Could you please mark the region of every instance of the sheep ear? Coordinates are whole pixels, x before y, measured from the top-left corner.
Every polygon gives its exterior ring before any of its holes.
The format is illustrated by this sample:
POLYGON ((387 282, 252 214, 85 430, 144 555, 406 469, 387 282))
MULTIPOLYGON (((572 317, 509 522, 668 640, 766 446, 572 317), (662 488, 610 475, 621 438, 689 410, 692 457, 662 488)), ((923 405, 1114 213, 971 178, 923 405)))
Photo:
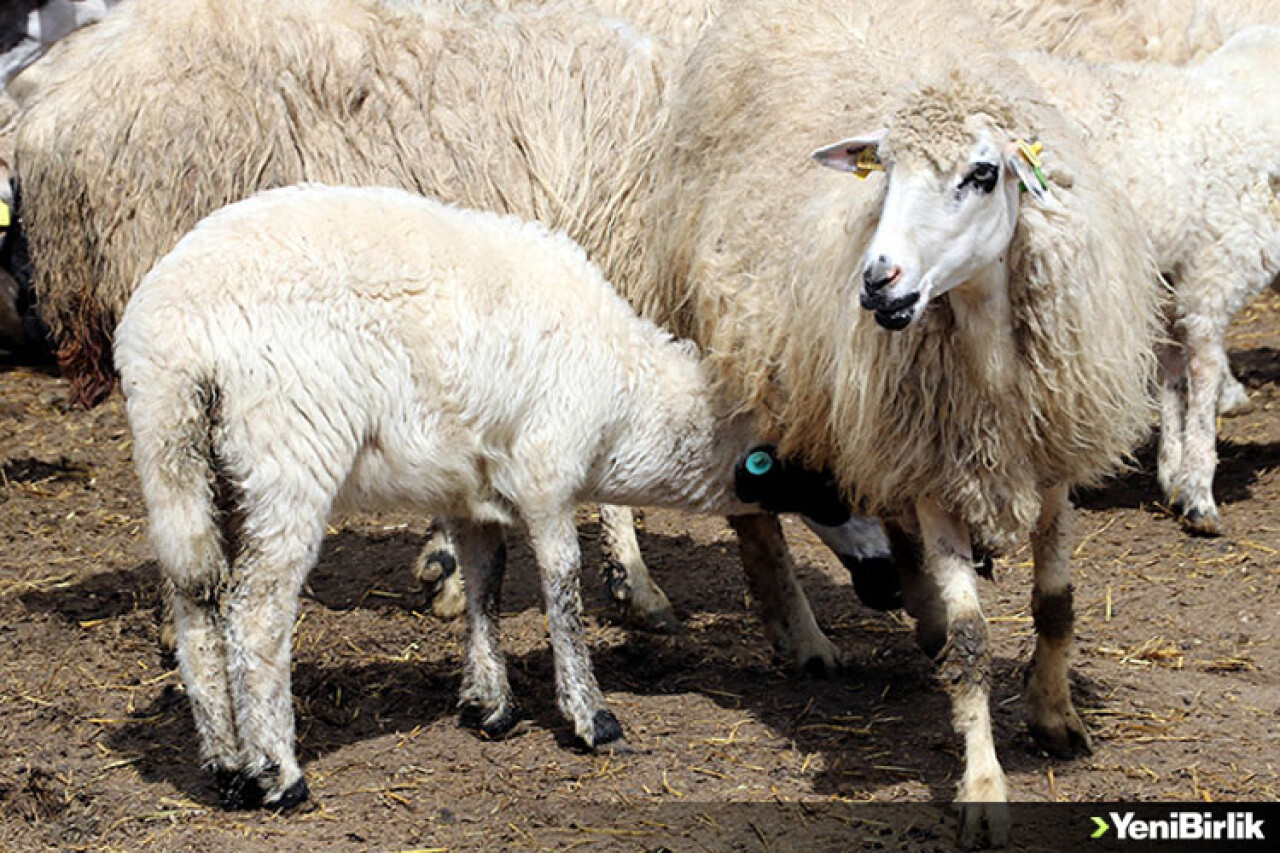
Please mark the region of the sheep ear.
POLYGON ((1020 179, 1020 188, 1025 192, 1029 192, 1038 203, 1046 203, 1050 201, 1049 185, 1042 168, 1040 156, 1044 146, 1036 140, 1016 139, 1006 147, 1005 160, 1007 165, 1020 179))
POLYGON ((878 155, 878 147, 887 135, 887 129, 881 129, 872 133, 860 136, 851 137, 813 151, 810 156, 819 163, 830 168, 851 172, 860 178, 866 178, 871 172, 884 170, 878 155))

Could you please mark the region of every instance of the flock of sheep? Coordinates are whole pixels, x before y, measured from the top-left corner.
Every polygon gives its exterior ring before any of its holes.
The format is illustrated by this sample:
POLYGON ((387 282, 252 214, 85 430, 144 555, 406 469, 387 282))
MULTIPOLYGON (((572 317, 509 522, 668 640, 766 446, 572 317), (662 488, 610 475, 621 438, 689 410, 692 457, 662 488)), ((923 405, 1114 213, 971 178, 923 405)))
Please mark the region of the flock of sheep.
POLYGON ((968 0, 786 0, 597 0, 185 0, 126 0, 12 81, 13 198, 34 267, 34 302, 76 401, 93 406, 121 381, 201 750, 227 807, 292 807, 308 796, 293 744, 288 645, 299 594, 334 506, 414 505, 437 514, 437 532, 417 563, 442 615, 466 611, 469 629, 461 699, 464 719, 495 735, 518 719, 496 636, 505 525, 526 526, 542 573, 560 708, 590 748, 625 748, 624 730, 597 687, 583 638, 574 505, 603 502, 610 592, 643 624, 675 619, 638 552, 627 505, 658 505, 729 514, 768 637, 801 669, 840 665, 797 582, 775 513, 798 510, 850 568, 859 597, 876 606, 905 606, 948 694, 964 749, 960 836, 965 845, 1003 844, 1010 830, 1005 781, 990 731, 991 654, 976 581, 991 555, 1030 535, 1036 644, 1026 695, 1031 733, 1046 752, 1067 757, 1090 749, 1066 680, 1072 625, 1070 490, 1117 472, 1160 416, 1159 486, 1191 532, 1214 534, 1221 524, 1212 493, 1216 412, 1249 402, 1227 365, 1222 338, 1233 315, 1280 272, 1280 28, 1280 3, 1263 0, 968 0))

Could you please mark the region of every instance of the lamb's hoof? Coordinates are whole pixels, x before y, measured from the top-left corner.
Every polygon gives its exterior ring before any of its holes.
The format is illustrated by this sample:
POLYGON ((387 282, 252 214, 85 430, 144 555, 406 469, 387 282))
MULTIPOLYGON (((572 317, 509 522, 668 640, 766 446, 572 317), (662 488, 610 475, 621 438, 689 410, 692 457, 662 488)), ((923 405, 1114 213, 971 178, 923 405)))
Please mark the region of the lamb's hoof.
POLYGON ((1217 408, 1218 415, 1225 417, 1234 417, 1251 413, 1256 410, 1256 406, 1245 388, 1238 381, 1224 382, 1220 391, 1217 408))
POLYGON ((444 621, 450 621, 459 617, 465 612, 466 602, 462 576, 458 569, 455 555, 450 550, 440 548, 420 553, 413 567, 413 573, 422 585, 433 614, 444 621))
POLYGON ((958 802, 960 830, 959 835, 959 843, 962 848, 971 850, 1003 847, 1007 845, 1010 831, 1011 821, 1009 808, 1007 802, 958 802))
POLYGON ((221 808, 227 811, 253 810, 262 807, 264 793, 258 780, 242 771, 215 768, 215 782, 221 808))
POLYGON ((1222 532, 1220 517, 1215 508, 1205 512, 1197 507, 1193 507, 1181 513, 1183 527, 1189 533, 1196 536, 1211 537, 1220 536, 1222 532))
POLYGON ((300 777, 276 799, 263 801, 263 807, 269 810, 280 813, 291 811, 297 808, 309 800, 310 796, 309 788, 304 777, 300 777))
POLYGON ((615 563, 604 571, 606 596, 617 605, 622 623, 647 632, 670 634, 679 632, 682 627, 665 593, 651 583, 638 585, 634 590, 630 585, 625 570, 615 563))
POLYGON ((600 753, 629 753, 634 751, 624 738, 622 726, 614 713, 606 708, 596 711, 592 719, 592 740, 590 745, 593 751, 600 753))
POLYGON ((524 719, 520 709, 513 703, 507 704, 497 715, 477 703, 466 703, 460 708, 459 724, 464 727, 479 731, 485 738, 496 741, 512 738, 524 731, 523 723, 524 719))
POLYGON ((1032 721, 1028 722, 1028 729, 1037 746, 1046 753, 1054 758, 1068 760, 1092 754, 1091 742, 1087 732, 1073 709, 1069 714, 1063 715, 1056 721, 1052 723, 1032 721))
POLYGON ((860 559, 842 555, 840 559, 850 574, 855 593, 862 604, 873 609, 884 611, 896 610, 903 608, 901 583, 894 560, 889 556, 880 556, 860 559))

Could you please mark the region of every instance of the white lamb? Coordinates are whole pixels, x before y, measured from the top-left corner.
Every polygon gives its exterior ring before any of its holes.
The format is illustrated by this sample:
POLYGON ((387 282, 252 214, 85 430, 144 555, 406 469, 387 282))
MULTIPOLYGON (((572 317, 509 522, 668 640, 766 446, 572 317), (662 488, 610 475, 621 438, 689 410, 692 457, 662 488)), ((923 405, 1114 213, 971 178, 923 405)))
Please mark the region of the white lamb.
POLYGON ((1221 520, 1211 492, 1215 466, 1216 418, 1220 387, 1230 376, 1223 340, 1232 317, 1280 273, 1280 32, 1266 26, 1241 32, 1201 64, 1183 67, 1155 64, 1092 65, 1038 53, 1019 54, 1018 59, 1064 112, 1078 120, 1093 155, 1142 212, 1162 272, 1175 288, 1174 316, 1170 317, 1170 342, 1160 347, 1162 370, 1162 425, 1159 455, 1159 480, 1164 494, 1194 533, 1217 534, 1221 520))
POLYGON ((208 216, 147 274, 128 304, 116 333, 115 356, 135 440, 135 456, 177 628, 178 656, 206 759, 216 772, 224 806, 289 808, 309 796, 294 753, 289 674, 290 636, 300 588, 317 555, 328 516, 335 505, 409 504, 455 517, 458 551, 468 597, 469 640, 461 696, 464 719, 495 735, 507 731, 518 718, 498 645, 497 618, 503 567, 503 526, 524 522, 541 570, 555 664, 557 701, 579 737, 593 748, 625 746, 621 727, 597 686, 582 635, 574 506, 581 501, 670 506, 705 512, 753 512, 735 496, 735 462, 753 443, 751 419, 724 414, 694 349, 636 315, 575 243, 537 223, 451 207, 393 188, 331 188, 314 185, 268 191, 208 216))

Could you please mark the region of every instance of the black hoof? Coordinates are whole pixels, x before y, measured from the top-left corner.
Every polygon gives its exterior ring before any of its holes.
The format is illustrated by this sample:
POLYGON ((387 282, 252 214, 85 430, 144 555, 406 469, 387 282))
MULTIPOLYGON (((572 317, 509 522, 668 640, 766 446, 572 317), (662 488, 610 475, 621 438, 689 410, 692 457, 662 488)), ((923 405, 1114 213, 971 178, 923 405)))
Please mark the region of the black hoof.
POLYGON ((850 574, 855 593, 862 604, 875 610, 888 611, 902 608, 901 585, 897 569, 893 559, 888 555, 861 559, 842 555, 841 560, 850 574))
POLYGON ((277 812, 285 812, 296 808, 306 802, 310 796, 309 789, 305 778, 300 778, 287 789, 278 799, 264 803, 265 808, 277 812))
POLYGON ((492 740, 502 740, 516 733, 517 726, 524 718, 518 706, 512 704, 494 720, 486 722, 490 711, 477 703, 466 703, 459 710, 459 724, 463 727, 475 730, 492 740))
POLYGON ((263 791, 257 779, 249 776, 244 771, 215 768, 215 778, 220 806, 226 811, 254 810, 263 805, 263 791))
POLYGON ((808 658, 803 664, 802 669, 805 676, 816 679, 825 679, 831 677, 834 673, 832 668, 824 658, 818 655, 815 655, 808 658))
POLYGON ((597 750, 623 740, 623 731, 619 721, 612 711, 606 709, 602 709, 597 711, 593 717, 593 749, 597 750))

